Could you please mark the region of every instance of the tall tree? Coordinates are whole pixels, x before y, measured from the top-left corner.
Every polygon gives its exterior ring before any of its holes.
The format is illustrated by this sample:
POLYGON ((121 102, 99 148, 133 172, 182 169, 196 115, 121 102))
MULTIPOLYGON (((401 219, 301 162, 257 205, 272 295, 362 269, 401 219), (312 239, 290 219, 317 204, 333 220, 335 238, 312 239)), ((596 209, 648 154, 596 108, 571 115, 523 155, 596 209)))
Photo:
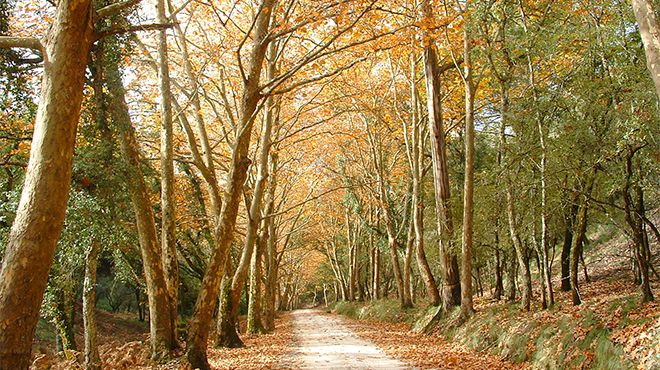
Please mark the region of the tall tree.
POLYGON ((21 198, 0 270, 0 369, 27 369, 30 364, 30 351, 39 315, 39 311, 56 245, 63 226, 71 179, 73 154, 76 130, 83 96, 84 74, 89 52, 93 41, 93 11, 91 0, 63 0, 58 2, 52 24, 43 42, 33 38, 21 38, 0 36, 0 48, 12 48, 17 47, 37 49, 45 60, 40 97, 29 162, 21 198))
POLYGON ((441 75, 444 68, 439 65, 434 38, 431 37, 431 27, 436 23, 430 1, 425 0, 420 4, 422 11, 422 17, 426 28, 425 37, 422 38, 423 44, 429 130, 431 138, 431 150, 435 195, 439 249, 441 258, 442 274, 442 303, 445 308, 459 305, 461 300, 461 290, 457 257, 452 250, 452 243, 454 235, 453 219, 450 201, 449 172, 447 161, 445 130, 442 117, 441 94, 441 75))
MULTIPOLYGON (((160 157, 161 163, 161 210, 162 214, 161 241, 163 267, 168 294, 171 337, 173 341, 172 345, 176 347, 176 333, 178 310, 179 272, 176 245, 176 218, 174 196, 174 184, 173 137, 172 108, 172 97, 170 87, 170 80, 167 38, 167 30, 164 26, 158 33, 158 70, 160 101, 161 131, 160 157)), ((163 25, 168 23, 165 0, 157 0, 157 20, 159 24, 163 25)))
POLYGON ((638 22, 639 30, 645 50, 647 62, 647 66, 655 85, 657 94, 660 99, 660 23, 658 19, 657 10, 653 0, 631 0, 635 16, 638 22))

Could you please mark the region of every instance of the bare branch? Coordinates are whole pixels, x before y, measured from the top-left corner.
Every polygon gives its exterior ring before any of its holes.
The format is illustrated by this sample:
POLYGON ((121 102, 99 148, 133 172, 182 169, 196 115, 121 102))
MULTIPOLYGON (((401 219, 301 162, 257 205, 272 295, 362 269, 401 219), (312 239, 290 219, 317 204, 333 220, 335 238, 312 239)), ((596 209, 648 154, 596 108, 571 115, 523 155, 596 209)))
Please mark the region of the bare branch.
POLYGON ((20 37, 4 36, 0 36, 0 49, 22 48, 27 49, 31 49, 37 51, 43 54, 44 49, 43 45, 39 39, 31 37, 20 37))
POLYGON ((109 5, 97 10, 96 14, 99 19, 106 18, 110 16, 114 15, 125 9, 133 6, 137 4, 143 0, 127 0, 122 2, 116 3, 109 5))
POLYGON ((159 30, 169 28, 171 28, 175 25, 171 23, 167 23, 165 24, 145 24, 126 27, 122 28, 112 29, 105 31, 96 34, 96 40, 112 35, 143 31, 159 30))

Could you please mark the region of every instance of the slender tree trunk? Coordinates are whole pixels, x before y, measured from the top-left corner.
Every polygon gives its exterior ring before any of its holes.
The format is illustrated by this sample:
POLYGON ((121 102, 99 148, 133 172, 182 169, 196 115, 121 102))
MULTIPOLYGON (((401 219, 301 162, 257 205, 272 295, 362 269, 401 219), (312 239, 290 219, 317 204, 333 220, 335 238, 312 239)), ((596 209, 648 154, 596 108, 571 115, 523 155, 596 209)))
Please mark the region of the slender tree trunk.
MULTIPOLYGON (((424 58, 429 128, 431 139, 431 149, 433 169, 439 249, 442 271, 442 301, 445 308, 459 305, 461 300, 461 289, 459 277, 458 262, 456 255, 452 252, 453 224, 450 200, 449 174, 448 169, 445 138, 445 133, 443 125, 441 101, 441 86, 438 62, 433 39, 424 44, 424 58)), ((422 6, 423 16, 429 19, 433 17, 431 7, 428 0, 425 0, 422 6)))
POLYGON ((211 256, 200 290, 189 326, 186 357, 191 366, 205 370, 210 368, 206 352, 210 326, 216 301, 218 296, 221 277, 233 237, 240 200, 250 161, 248 157, 248 152, 254 120, 254 113, 261 98, 259 90, 259 84, 262 66, 269 40, 267 36, 272 12, 275 0, 264 0, 256 17, 253 35, 253 47, 249 60, 247 75, 244 81, 240 110, 240 124, 232 156, 221 213, 215 231, 217 245, 211 256))
POLYGON ((582 299, 579 291, 578 280, 578 266, 580 255, 580 248, 584 240, 587 223, 587 214, 589 206, 589 201, 595 180, 595 170, 592 170, 592 173, 588 174, 585 183, 582 199, 577 213, 574 231, 573 230, 574 235, 571 248, 571 279, 572 297, 573 305, 581 305, 582 299))
POLYGON ((633 157, 638 149, 631 149, 626 157, 626 179, 623 191, 624 193, 624 203, 625 219, 631 229, 633 238, 635 257, 639 274, 640 289, 642 297, 642 302, 649 302, 655 300, 650 286, 649 273, 649 261, 647 257, 648 244, 648 240, 645 236, 644 223, 643 218, 645 212, 642 189, 638 181, 632 185, 633 171, 633 157), (636 203, 631 194, 631 186, 637 196, 636 203))
POLYGON ((380 276, 381 272, 381 263, 380 250, 375 246, 373 253, 374 257, 373 278, 373 282, 372 291, 373 297, 377 300, 381 298, 381 288, 380 284, 381 280, 380 276))
POLYGON ((85 261, 85 267, 83 289, 83 314, 84 336, 84 366, 86 370, 100 370, 102 365, 98 349, 97 338, 97 332, 95 310, 95 292, 97 273, 97 263, 101 247, 99 242, 93 240, 86 252, 85 261))
POLYGON ((474 314, 472 280, 473 219, 474 205, 474 114, 474 102, 476 91, 476 87, 472 76, 473 70, 471 60, 471 40, 467 29, 467 25, 464 24, 464 70, 463 74, 465 89, 465 112, 466 116, 465 123, 465 178, 464 182, 462 250, 461 293, 461 315, 465 320, 474 314))
MULTIPOLYGON (((277 269, 277 237, 275 234, 275 224, 271 218, 268 223, 268 237, 266 254, 265 259, 266 277, 266 281, 264 299, 264 310, 263 321, 264 329, 269 332, 274 330, 275 307, 277 279, 278 278, 277 269)), ((277 185, 278 154, 272 151, 270 154, 269 167, 270 179, 268 187, 266 213, 268 215, 273 213, 274 207, 275 192, 277 185)))
MULTIPOLYGON (((424 204, 423 200, 424 196, 423 179, 423 164, 425 151, 423 130, 421 126, 416 81, 416 58, 414 53, 411 53, 410 59, 411 77, 410 89, 412 110, 411 121, 412 133, 408 153, 410 168, 412 175, 412 211, 411 222, 414 233, 416 261, 428 296, 430 300, 431 305, 436 306, 441 303, 439 291, 427 259, 424 247, 424 229, 423 218, 424 204)), ((404 121, 404 134, 406 134, 406 124, 404 121)))
MULTIPOLYGON (((176 330, 177 326, 178 307, 179 271, 176 247, 176 221, 174 193, 175 182, 174 177, 173 144, 172 102, 168 61, 167 30, 163 28, 159 31, 158 50, 158 72, 160 97, 161 135, 160 155, 161 163, 161 207, 162 213, 161 220, 162 224, 161 233, 162 260, 169 302, 170 328, 172 332, 169 336, 172 338, 171 347, 178 347, 176 330)), ((157 0, 157 19, 160 24, 167 24, 168 20, 165 14, 165 0, 157 0)))
POLYGON ((42 52, 45 60, 39 103, 26 175, 21 197, 6 247, 0 271, 0 369, 27 369, 30 364, 30 353, 40 308, 56 246, 63 226, 71 179, 73 150, 83 94, 84 74, 92 41, 93 24, 92 20, 93 12, 90 0, 60 0, 57 6, 52 23, 45 38, 42 52))
POLYGON ((574 237, 573 232, 574 225, 578 210, 577 197, 577 192, 571 198, 570 209, 565 218, 564 234, 561 258, 561 277, 562 281, 561 286, 562 291, 571 291, 570 270, 570 264, 571 248, 573 237, 574 237))
POLYGON ((125 92, 118 65, 114 63, 107 63, 106 73, 110 110, 113 118, 119 129, 122 155, 125 166, 125 176, 135 215, 147 289, 150 317, 150 326, 152 358, 157 360, 167 358, 173 345, 169 300, 166 288, 166 283, 162 263, 162 258, 157 236, 151 201, 141 168, 139 148, 125 99, 125 92))
MULTIPOLYGON (((404 257, 403 276, 403 287, 405 303, 405 307, 413 307, 413 302, 411 285, 412 261, 413 254, 416 241, 415 242, 413 222, 412 219, 408 225, 408 229, 406 243, 406 248, 404 257)), ((410 212, 414 212, 411 206, 410 212)))
MULTIPOLYGON (((244 346, 236 331, 241 294, 255 250, 258 229, 261 222, 261 212, 263 201, 263 196, 266 188, 268 177, 268 163, 271 146, 271 134, 274 120, 278 118, 274 116, 276 107, 273 103, 273 98, 268 98, 266 103, 260 143, 260 151, 258 160, 257 179, 254 187, 253 196, 248 213, 248 223, 242 256, 233 277, 231 288, 232 292, 227 302, 229 311, 221 311, 222 315, 218 321, 218 339, 215 343, 219 346, 233 348, 244 346)), ((266 73, 270 79, 275 77, 276 73, 275 46, 271 43, 268 48, 269 60, 266 73)))

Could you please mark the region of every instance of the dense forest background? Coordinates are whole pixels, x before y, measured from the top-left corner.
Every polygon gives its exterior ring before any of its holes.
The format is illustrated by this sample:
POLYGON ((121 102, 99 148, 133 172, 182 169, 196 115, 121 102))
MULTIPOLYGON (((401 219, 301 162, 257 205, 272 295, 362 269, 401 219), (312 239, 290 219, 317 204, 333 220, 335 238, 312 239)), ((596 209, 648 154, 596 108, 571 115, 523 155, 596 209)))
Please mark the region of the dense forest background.
POLYGON ((455 318, 464 325, 484 303, 514 302, 522 312, 583 304, 592 264, 607 267, 616 281, 634 289, 641 304, 655 300, 659 230, 660 41, 656 0, 610 1, 523 0, 421 1, 356 0, 344 1, 61 0, 47 1, 8 0, 0 3, 0 251, 0 368, 27 368, 35 332, 54 331, 58 349, 83 349, 85 368, 100 368, 94 308, 149 321, 151 359, 162 362, 182 354, 193 367, 208 368, 207 343, 210 337, 220 346, 240 348, 239 317, 247 315, 247 333, 264 333, 274 330, 276 311, 329 302, 395 299, 399 308, 432 307, 430 322, 455 318), (84 346, 76 343, 75 326, 84 326, 84 346))

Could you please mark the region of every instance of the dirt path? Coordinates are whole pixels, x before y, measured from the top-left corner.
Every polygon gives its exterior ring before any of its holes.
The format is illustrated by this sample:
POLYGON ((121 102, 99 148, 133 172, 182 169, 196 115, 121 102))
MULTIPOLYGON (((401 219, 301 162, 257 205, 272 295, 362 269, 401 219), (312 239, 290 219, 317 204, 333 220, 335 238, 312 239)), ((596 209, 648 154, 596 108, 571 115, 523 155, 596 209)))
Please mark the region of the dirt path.
POLYGON ((316 310, 297 310, 292 313, 295 342, 294 351, 289 362, 285 367, 303 369, 407 369, 411 367, 398 360, 388 356, 373 343, 360 338, 341 322, 338 318, 321 314, 316 310))

